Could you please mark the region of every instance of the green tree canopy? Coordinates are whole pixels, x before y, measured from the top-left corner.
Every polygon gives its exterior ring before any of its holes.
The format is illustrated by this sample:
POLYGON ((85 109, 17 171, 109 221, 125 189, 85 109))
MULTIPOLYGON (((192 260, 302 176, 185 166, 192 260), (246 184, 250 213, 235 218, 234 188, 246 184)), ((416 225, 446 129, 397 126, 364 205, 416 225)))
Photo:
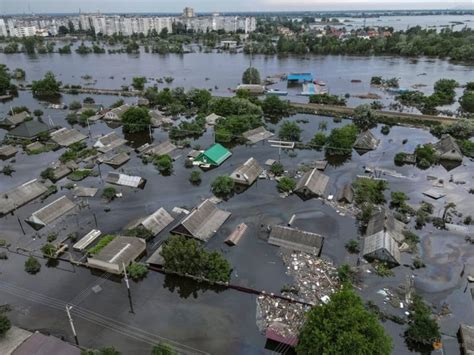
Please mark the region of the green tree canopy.
POLYGON ((33 81, 32 86, 32 90, 33 96, 40 98, 56 98, 60 96, 60 92, 61 82, 57 81, 54 74, 50 71, 48 71, 42 80, 33 81))
POLYGON ((146 108, 138 107, 131 107, 122 115, 123 131, 129 133, 135 133, 142 132, 148 130, 151 122, 151 118, 150 117, 149 112, 146 108))
POLYGON ((133 77, 132 81, 132 85, 135 90, 140 90, 140 91, 144 89, 145 84, 147 81, 146 77, 133 77))
POLYGON ((256 105, 247 99, 244 99, 236 97, 223 97, 219 98, 214 98, 210 101, 209 106, 209 111, 221 116, 225 117, 233 115, 251 115, 262 116, 263 111, 261 107, 256 105))
POLYGON ((6 334, 6 333, 11 327, 11 323, 9 319, 5 314, 1 313, 0 314, 0 337, 6 334))
POLYGON ((259 71, 255 68, 254 67, 250 67, 244 71, 242 78, 242 83, 245 84, 260 84, 261 82, 260 75, 259 71))
POLYGON ((219 176, 215 178, 211 185, 212 192, 217 196, 220 197, 226 197, 230 196, 233 192, 235 183, 234 183, 233 179, 228 176, 219 176))
POLYGON ((326 153, 330 155, 350 155, 352 151, 352 147, 355 142, 357 138, 358 131, 356 125, 350 124, 345 126, 338 128, 333 129, 328 137, 326 144, 326 153))
POLYGON ((427 351, 432 350, 433 343, 441 338, 439 326, 432 316, 431 310, 422 299, 420 296, 415 294, 412 301, 413 301, 410 307, 409 326, 405 333, 405 337, 409 345, 415 347, 425 346, 427 351))
POLYGON ((474 91, 465 91, 461 98, 460 97, 459 102, 463 110, 470 113, 474 113, 474 91))
POLYGON ((288 121, 286 121, 282 123, 282 124, 279 131, 279 137, 284 140, 291 141, 300 141, 301 137, 301 133, 302 131, 301 129, 296 122, 288 121))
POLYGON ((371 128, 375 127, 377 123, 377 119, 376 115, 372 109, 371 109, 370 105, 364 104, 365 105, 360 105, 355 108, 353 116, 353 123, 360 129, 364 131, 371 128))
POLYGON ((387 335, 374 314, 366 310, 359 296, 351 288, 345 288, 331 296, 331 300, 326 304, 314 307, 309 312, 305 323, 299 335, 299 341, 296 349, 298 354, 307 355, 319 354, 384 355, 391 354, 392 347, 391 338, 387 335))
POLYGON ((262 105, 263 113, 268 117, 274 118, 278 118, 288 116, 290 112, 290 106, 288 102, 282 100, 277 96, 268 96, 263 100, 262 105))

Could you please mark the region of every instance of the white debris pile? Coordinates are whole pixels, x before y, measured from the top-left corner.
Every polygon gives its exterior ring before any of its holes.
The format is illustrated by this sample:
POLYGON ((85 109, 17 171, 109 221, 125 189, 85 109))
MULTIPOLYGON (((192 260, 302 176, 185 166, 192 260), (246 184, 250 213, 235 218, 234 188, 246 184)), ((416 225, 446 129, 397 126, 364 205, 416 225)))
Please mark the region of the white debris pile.
POLYGON ((305 313, 314 305, 328 302, 332 293, 339 289, 340 285, 337 275, 337 270, 331 262, 314 256, 314 255, 298 252, 283 254, 282 256, 287 269, 287 274, 293 277, 295 281, 293 285, 283 287, 281 295, 289 299, 305 303, 305 304, 293 302, 272 297, 268 295, 262 295, 257 298, 257 325, 261 331, 265 330, 272 324, 276 322, 286 325, 285 331, 290 336, 298 333, 298 329, 303 325, 305 317, 305 313))

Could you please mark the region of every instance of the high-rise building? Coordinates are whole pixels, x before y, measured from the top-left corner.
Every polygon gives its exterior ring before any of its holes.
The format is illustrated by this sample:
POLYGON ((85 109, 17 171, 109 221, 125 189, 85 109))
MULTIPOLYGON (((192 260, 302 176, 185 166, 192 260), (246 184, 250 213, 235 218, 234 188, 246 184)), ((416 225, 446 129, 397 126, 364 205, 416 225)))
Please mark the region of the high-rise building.
POLYGON ((195 17, 195 13, 193 8, 187 7, 185 7, 183 11, 183 15, 182 16, 186 18, 191 18, 195 17))

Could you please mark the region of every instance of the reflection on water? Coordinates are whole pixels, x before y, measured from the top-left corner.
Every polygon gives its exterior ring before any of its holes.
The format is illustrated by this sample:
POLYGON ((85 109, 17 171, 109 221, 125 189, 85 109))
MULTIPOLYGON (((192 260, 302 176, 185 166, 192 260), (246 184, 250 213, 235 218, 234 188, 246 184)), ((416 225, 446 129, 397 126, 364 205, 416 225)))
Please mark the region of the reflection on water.
POLYGON ((207 283, 202 282, 198 282, 191 279, 187 279, 176 275, 172 275, 166 274, 164 282, 163 287, 167 289, 174 294, 175 290, 181 298, 187 299, 191 296, 196 299, 199 295, 204 293, 209 290, 218 293, 225 291, 227 289, 224 287, 215 285, 211 285, 207 283))

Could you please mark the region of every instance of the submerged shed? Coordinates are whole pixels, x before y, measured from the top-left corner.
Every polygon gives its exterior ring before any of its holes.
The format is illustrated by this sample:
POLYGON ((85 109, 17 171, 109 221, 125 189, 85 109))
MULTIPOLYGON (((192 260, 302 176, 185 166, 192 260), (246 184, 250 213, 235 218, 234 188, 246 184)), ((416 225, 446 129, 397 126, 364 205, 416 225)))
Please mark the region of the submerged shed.
POLYGON ((73 193, 74 197, 93 197, 97 194, 98 190, 98 188, 94 188, 79 186, 78 186, 74 188, 73 193))
POLYGON ((463 154, 456 141, 451 135, 445 133, 438 142, 433 145, 437 156, 440 160, 455 161, 462 161, 463 157, 463 154))
POLYGON ((329 177, 326 175, 320 172, 315 168, 314 168, 303 175, 298 182, 294 191, 304 198, 317 197, 324 197, 327 191, 329 182, 329 177))
POLYGON ((109 243, 97 254, 87 258, 87 263, 89 267, 98 269, 115 274, 120 274, 123 272, 124 268, 137 259, 146 252, 146 241, 141 238, 133 237, 117 236, 109 243))
POLYGON ((353 188, 351 183, 344 185, 344 187, 338 191, 337 200, 339 202, 348 203, 352 203, 354 197, 354 193, 353 188))
POLYGON ((33 213, 26 221, 35 228, 39 229, 53 222, 57 219, 70 212, 77 206, 65 196, 62 196, 39 210, 33 213))
POLYGON ((2 145, 4 146, 0 146, 0 159, 7 159, 11 158, 17 154, 18 150, 15 146, 9 145, 2 145))
POLYGON ((157 110, 151 110, 149 111, 151 122, 152 127, 156 128, 165 125, 169 125, 173 123, 173 120, 169 117, 165 116, 161 111, 157 110))
POLYGON ((220 144, 216 143, 205 151, 201 153, 195 158, 194 162, 204 165, 217 166, 221 165, 225 160, 229 158, 232 154, 231 152, 220 144))
POLYGON ((401 261, 400 253, 397 242, 392 238, 390 234, 383 230, 374 234, 366 236, 364 239, 363 257, 370 262, 370 261, 377 260, 384 262, 386 262, 391 265, 400 265, 401 261))
POLYGON ((139 188, 143 188, 147 180, 143 178, 138 176, 132 176, 118 173, 110 172, 107 177, 106 180, 107 183, 123 186, 130 187, 139 188))
POLYGON ((190 214, 183 219, 179 225, 173 228, 172 233, 191 237, 206 242, 210 239, 225 222, 230 216, 232 213, 218 209, 209 199, 204 201, 198 206, 192 210, 190 214))
POLYGON ((320 255, 325 238, 317 234, 285 226, 276 225, 271 227, 271 232, 268 241, 270 244, 286 248, 292 250, 300 251, 318 256, 320 255))
POLYGON ((99 138, 94 145, 94 148, 97 148, 98 151, 102 153, 106 153, 127 143, 127 140, 122 138, 114 131, 111 132, 99 138))
POLYGON ((320 171, 324 171, 326 168, 328 164, 328 161, 326 160, 318 160, 314 162, 314 168, 315 168, 320 171))
POLYGON ((370 130, 366 130, 366 131, 360 133, 357 138, 353 146, 356 150, 362 151, 366 151, 375 150, 381 141, 375 137, 370 130))
POLYGON ((68 147, 73 144, 82 141, 87 138, 87 136, 78 131, 74 129, 61 128, 51 133, 50 136, 53 141, 59 145, 63 147, 68 147))
POLYGON ((161 232, 169 225, 174 221, 174 217, 171 216, 165 209, 161 207, 156 211, 152 214, 147 217, 140 219, 134 223, 128 226, 128 229, 133 229, 141 226, 152 233, 155 236, 161 232))
POLYGON ((11 212, 35 199, 42 195, 48 190, 46 186, 41 183, 36 179, 30 181, 18 186, 14 188, 1 193, 0 196, 0 217, 11 212))
POLYGON ((243 133, 243 136, 249 143, 254 144, 261 141, 269 138, 273 136, 274 135, 273 133, 266 130, 265 127, 261 126, 260 127, 247 131, 243 133))
POLYGON ((234 181, 236 183, 249 186, 253 184, 258 177, 263 171, 263 168, 259 164, 255 158, 251 157, 244 164, 240 166, 233 172, 232 172, 230 176, 234 181))

